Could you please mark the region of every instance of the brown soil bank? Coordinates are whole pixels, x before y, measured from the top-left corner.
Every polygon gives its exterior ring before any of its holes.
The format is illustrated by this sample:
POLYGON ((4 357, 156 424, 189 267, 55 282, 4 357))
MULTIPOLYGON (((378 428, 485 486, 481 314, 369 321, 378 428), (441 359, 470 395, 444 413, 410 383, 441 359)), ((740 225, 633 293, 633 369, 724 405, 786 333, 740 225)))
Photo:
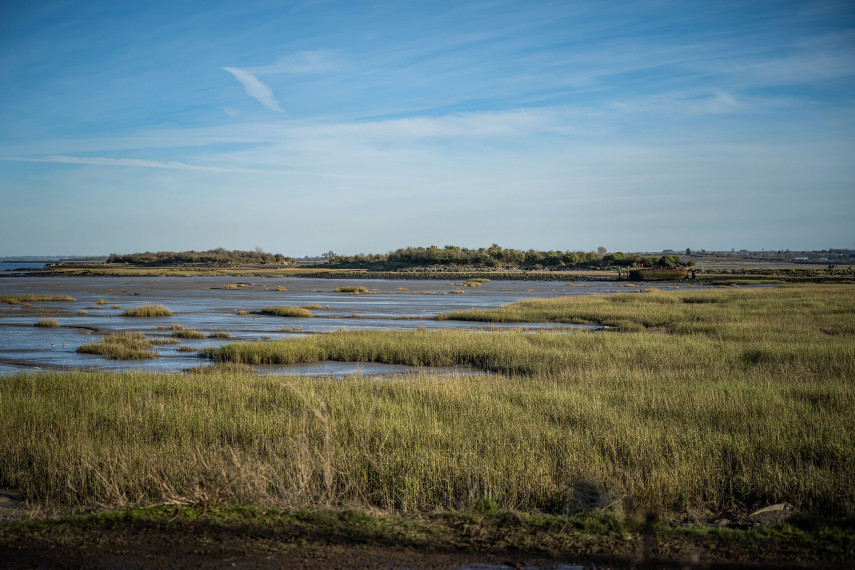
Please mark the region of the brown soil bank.
POLYGON ((231 567, 274 568, 464 568, 476 566, 523 568, 846 568, 855 556, 855 535, 851 526, 818 527, 809 521, 751 530, 729 530, 706 527, 678 528, 655 524, 654 520, 618 520, 605 516, 573 517, 533 515, 508 512, 401 515, 330 510, 314 511, 268 511, 243 507, 224 507, 202 510, 189 507, 164 506, 45 521, 0 522, 0 544, 5 568, 53 567, 144 568, 231 567))

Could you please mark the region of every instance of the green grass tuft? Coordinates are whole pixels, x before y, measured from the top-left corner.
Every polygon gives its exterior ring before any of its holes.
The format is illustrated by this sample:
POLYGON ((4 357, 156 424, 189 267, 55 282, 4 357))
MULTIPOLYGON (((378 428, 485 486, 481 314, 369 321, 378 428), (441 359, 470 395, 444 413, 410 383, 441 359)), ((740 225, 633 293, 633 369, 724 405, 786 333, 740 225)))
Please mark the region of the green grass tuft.
POLYGON ((126 309, 122 314, 127 317, 157 317, 172 316, 171 311, 163 305, 147 304, 138 307, 126 309))
POLYGON ((123 360, 146 359, 157 357, 159 353, 150 351, 153 342, 145 337, 142 333, 126 333, 110 334, 101 338, 99 342, 80 346, 76 351, 80 353, 101 355, 113 360, 123 360))
POLYGON ((340 286, 335 289, 334 292, 346 293, 355 294, 355 295, 362 294, 370 292, 366 287, 360 286, 340 286))
POLYGON ((285 306, 272 306, 261 309, 261 313, 264 314, 285 317, 303 317, 307 318, 314 316, 309 310, 301 307, 285 306))
POLYGON ((171 335, 176 338, 189 339, 202 339, 207 337, 204 333, 191 329, 183 329, 174 331, 171 335))

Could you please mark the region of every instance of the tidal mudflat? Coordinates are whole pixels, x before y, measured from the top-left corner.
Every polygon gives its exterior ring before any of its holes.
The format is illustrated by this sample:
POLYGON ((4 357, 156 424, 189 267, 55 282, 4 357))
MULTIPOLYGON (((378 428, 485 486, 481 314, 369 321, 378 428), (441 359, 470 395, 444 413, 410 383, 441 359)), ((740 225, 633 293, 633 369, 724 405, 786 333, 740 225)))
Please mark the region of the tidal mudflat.
MULTIPOLYGON (((0 296, 29 295, 38 297, 68 297, 74 300, 0 303, 0 374, 8 374, 18 370, 67 368, 113 370, 138 370, 172 372, 210 363, 197 357, 197 351, 237 341, 271 340, 343 330, 496 329, 562 330, 569 327, 598 328, 593 326, 546 323, 485 323, 434 319, 438 314, 469 309, 491 309, 522 300, 605 293, 628 293, 644 291, 655 286, 608 282, 575 283, 516 281, 423 281, 349 280, 210 277, 145 277, 123 278, 95 277, 11 277, 0 278, 0 296), (108 334, 139 333, 158 344, 154 348, 158 357, 139 360, 119 360, 77 352, 82 345, 94 343, 108 334), (162 305, 170 310, 171 316, 149 317, 125 317, 125 311, 147 305, 162 305), (305 308, 312 316, 284 317, 261 313, 267 307, 305 308), (55 319, 59 327, 34 327, 40 319, 55 319), (198 334, 176 335, 178 327, 198 334), (353 289, 367 291, 357 294, 348 291, 353 289)), ((405 372, 406 367, 341 363, 326 363, 296 367, 278 367, 282 372, 293 374, 342 375, 351 373, 372 375, 405 372)), ((659 284, 662 290, 700 286, 695 284, 659 284)))

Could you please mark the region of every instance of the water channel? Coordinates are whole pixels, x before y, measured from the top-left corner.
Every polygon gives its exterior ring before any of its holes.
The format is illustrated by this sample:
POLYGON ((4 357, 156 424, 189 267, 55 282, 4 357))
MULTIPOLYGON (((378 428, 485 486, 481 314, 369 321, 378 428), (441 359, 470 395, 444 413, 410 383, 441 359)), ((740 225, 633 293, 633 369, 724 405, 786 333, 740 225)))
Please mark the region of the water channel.
MULTIPOLYGON (((462 281, 345 280, 296 278, 172 277, 76 277, 0 276, 0 295, 72 296, 74 301, 38 301, 27 304, 0 304, 0 376, 26 369, 83 369, 173 372, 211 363, 186 350, 216 346, 229 342, 286 338, 334 331, 367 329, 410 330, 416 329, 537 330, 567 331, 568 327, 597 328, 580 325, 537 323, 494 324, 458 321, 433 321, 436 314, 472 308, 494 308, 521 300, 604 293, 628 294, 654 287, 659 289, 701 287, 695 284, 635 284, 616 282, 489 281, 477 286, 465 286, 462 281), (181 339, 179 344, 157 346, 159 357, 145 360, 108 360, 101 356, 76 353, 79 346, 97 341, 98 336, 118 332, 139 332, 152 339, 169 337, 174 324, 206 334, 227 333, 230 338, 181 339), (311 306, 312 318, 288 318, 259 314, 264 306, 311 306), (135 318, 122 316, 124 310, 146 304, 164 304, 172 313, 171 317, 135 318), (370 292, 356 295, 334 291, 341 286, 366 287, 370 292), (33 326, 41 318, 55 319, 61 326, 50 328, 33 326)), ((414 371, 409 367, 368 363, 322 363, 260 368, 261 373, 337 376, 354 374, 378 376, 414 371)), ((468 373, 454 369, 447 373, 468 373)))

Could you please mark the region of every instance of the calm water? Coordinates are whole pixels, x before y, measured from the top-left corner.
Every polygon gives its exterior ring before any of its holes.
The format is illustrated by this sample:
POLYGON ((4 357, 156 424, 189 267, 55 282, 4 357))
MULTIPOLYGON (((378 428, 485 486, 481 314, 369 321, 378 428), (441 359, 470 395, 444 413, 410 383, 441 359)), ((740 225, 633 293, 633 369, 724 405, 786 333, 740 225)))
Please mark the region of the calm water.
POLYGON ((13 270, 18 269, 42 269, 47 263, 41 262, 32 263, 22 262, 12 262, 2 261, 0 264, 0 272, 13 270))
MULTIPOLYGON (((343 330, 473 329, 478 330, 566 330, 570 325, 531 323, 493 325, 483 323, 430 320, 439 313, 471 308, 495 308, 518 300, 598 293, 631 294, 648 286, 611 282, 589 282, 585 283, 490 281, 479 287, 464 287, 462 282, 357 280, 196 277, 191 278, 63 277, 14 277, 0 277, 0 294, 72 295, 75 302, 35 302, 30 306, 0 304, 0 375, 24 369, 44 369, 69 368, 171 372, 210 363, 187 352, 177 352, 180 346, 198 349, 236 341, 278 339, 343 330), (159 358, 139 361, 112 361, 96 355, 77 354, 77 347, 97 341, 100 335, 123 331, 140 332, 153 339, 168 337, 174 324, 209 334, 218 331, 228 332, 230 339, 180 339, 180 345, 158 345, 159 358), (286 318, 257 314, 262 308, 277 305, 312 306, 313 318, 286 318), (166 305, 174 316, 159 318, 129 318, 121 315, 124 309, 150 303, 166 305), (361 285, 373 292, 355 296, 334 291, 338 286, 361 285), (61 326, 57 328, 33 327, 40 318, 55 318, 61 326)), ((283 373, 330 375, 362 374, 377 375, 407 372, 407 368, 353 363, 320 363, 309 366, 276 367, 283 373)), ((695 285, 659 285, 658 289, 699 287, 695 285)), ((271 366, 265 372, 277 372, 271 366)))

